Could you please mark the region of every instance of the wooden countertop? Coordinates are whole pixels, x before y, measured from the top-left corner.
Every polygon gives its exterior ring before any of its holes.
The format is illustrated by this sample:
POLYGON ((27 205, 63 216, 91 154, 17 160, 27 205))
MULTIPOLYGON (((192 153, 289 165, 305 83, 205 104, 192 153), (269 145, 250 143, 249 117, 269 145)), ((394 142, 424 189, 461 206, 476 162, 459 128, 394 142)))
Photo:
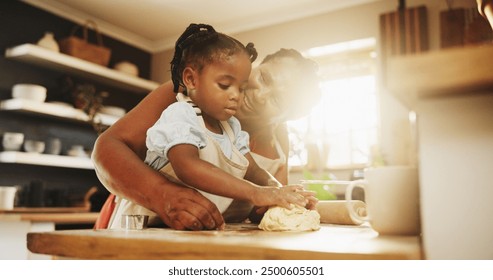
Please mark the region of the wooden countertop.
POLYGON ((169 229, 151 228, 140 230, 69 230, 39 233, 28 233, 27 240, 28 249, 32 252, 70 258, 85 259, 203 259, 343 259, 422 259, 422 253, 419 236, 380 236, 368 226, 348 226, 322 225, 321 230, 313 232, 267 232, 257 229, 256 225, 250 224, 235 224, 228 225, 224 231, 178 231, 169 229))

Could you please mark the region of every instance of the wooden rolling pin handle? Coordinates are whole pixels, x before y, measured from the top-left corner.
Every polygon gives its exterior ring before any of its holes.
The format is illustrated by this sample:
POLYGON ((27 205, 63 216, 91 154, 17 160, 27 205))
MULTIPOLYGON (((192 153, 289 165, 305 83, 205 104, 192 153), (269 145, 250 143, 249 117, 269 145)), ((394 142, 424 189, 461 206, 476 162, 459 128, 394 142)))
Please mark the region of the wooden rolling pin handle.
MULTIPOLYGON (((318 201, 316 208, 320 215, 320 222, 327 224, 354 225, 359 225, 360 223, 353 221, 350 216, 347 207, 345 200, 330 200, 326 201, 318 201)), ((361 216, 366 216, 366 205, 363 201, 355 200, 351 200, 350 203, 357 213, 361 216)))

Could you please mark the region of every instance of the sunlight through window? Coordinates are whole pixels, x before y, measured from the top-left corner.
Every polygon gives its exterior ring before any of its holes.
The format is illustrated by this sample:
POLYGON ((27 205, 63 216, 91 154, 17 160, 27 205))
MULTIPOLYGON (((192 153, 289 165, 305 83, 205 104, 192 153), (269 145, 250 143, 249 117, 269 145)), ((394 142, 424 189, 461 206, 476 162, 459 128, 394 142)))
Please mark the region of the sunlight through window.
POLYGON ((370 158, 370 150, 377 142, 378 115, 377 110, 374 44, 370 48, 366 39, 363 48, 354 48, 354 44, 346 44, 349 50, 336 53, 332 52, 324 57, 311 57, 320 65, 322 81, 320 85, 323 93, 321 100, 317 106, 313 108, 311 114, 305 118, 289 122, 288 126, 290 134, 290 151, 289 166, 302 166, 310 168, 323 168, 349 166, 367 164, 370 158))

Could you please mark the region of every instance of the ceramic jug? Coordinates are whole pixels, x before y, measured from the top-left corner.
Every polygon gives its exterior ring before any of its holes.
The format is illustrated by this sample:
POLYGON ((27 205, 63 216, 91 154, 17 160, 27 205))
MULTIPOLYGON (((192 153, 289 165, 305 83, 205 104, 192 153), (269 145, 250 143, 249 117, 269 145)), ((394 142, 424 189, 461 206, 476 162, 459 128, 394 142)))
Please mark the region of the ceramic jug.
POLYGON ((51 32, 45 32, 45 34, 37 43, 37 45, 47 49, 49 49, 56 52, 59 52, 59 46, 55 39, 54 38, 54 34, 51 32))

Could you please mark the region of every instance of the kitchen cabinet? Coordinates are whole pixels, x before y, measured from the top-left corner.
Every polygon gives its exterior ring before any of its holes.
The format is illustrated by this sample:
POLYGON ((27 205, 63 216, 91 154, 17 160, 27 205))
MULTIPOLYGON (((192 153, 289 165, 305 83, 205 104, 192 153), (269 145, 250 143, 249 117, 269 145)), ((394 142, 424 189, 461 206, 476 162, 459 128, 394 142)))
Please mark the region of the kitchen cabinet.
MULTIPOLYGON (((14 211, 18 211, 27 205, 25 213, 0 213, 0 258, 14 259, 37 258, 26 250, 26 232, 88 228, 92 227, 96 216, 108 193, 98 180, 89 156, 85 157, 66 156, 69 148, 74 145, 82 145, 85 150, 91 150, 98 133, 92 126, 87 115, 82 111, 69 106, 63 106, 53 101, 73 103, 73 90, 80 85, 93 85, 97 92, 107 91, 110 95, 103 101, 103 105, 122 107, 128 111, 159 84, 148 80, 152 55, 146 51, 102 34, 104 45, 112 51, 108 68, 67 55, 39 47, 36 43, 47 31, 52 32, 56 40, 69 36, 76 23, 22 1, 0 1, 0 32, 0 52, 0 137, 7 131, 24 133, 26 139, 41 140, 45 141, 51 138, 60 138, 62 143, 62 155, 39 154, 5 151, 0 148, 0 185, 6 186, 19 185, 19 198, 14 211), (41 103, 12 99, 11 90, 14 85, 20 83, 40 84, 48 89, 47 102, 41 103), (43 183, 45 205, 36 207, 25 197, 38 197, 30 190, 34 181, 43 183), (121 61, 129 61, 138 66, 140 76, 136 77, 111 69, 113 65, 121 61), (94 186, 97 190, 90 198, 90 205, 81 210, 79 205, 94 186), (45 213, 47 208, 55 209, 58 213, 45 213)), ((104 126, 111 126, 119 118, 99 113, 96 117, 104 126)))
POLYGON ((27 212, 5 211, 0 210, 0 240, 0 260, 44 259, 51 259, 51 257, 40 254, 31 253, 26 246, 26 237, 29 232, 50 232, 55 230, 56 225, 79 224, 93 224, 97 218, 98 213, 67 212, 67 210, 61 209, 59 211, 43 212, 41 210, 37 212, 27 212))
MULTIPOLYGON (((50 103, 40 103, 27 100, 15 99, 0 101, 0 110, 9 111, 17 111, 29 115, 42 115, 54 118, 62 118, 67 120, 71 120, 75 123, 88 123, 89 117, 82 110, 50 103)), ((93 169, 93 166, 89 158, 41 154, 18 152, 8 151, 0 152, 0 162, 7 163, 27 164, 53 166, 72 168, 93 169)), ((112 125, 118 118, 110 115, 102 114, 97 114, 96 117, 103 125, 112 125)))
POLYGON ((388 63, 388 76, 387 87, 397 98, 405 103, 411 108, 416 107, 419 102, 432 99, 462 96, 470 96, 479 92, 493 91, 493 65, 490 59, 493 54, 493 45, 490 44, 486 45, 480 45, 461 48, 451 48, 439 51, 433 51, 419 55, 411 55, 393 58, 388 63))
POLYGON ((388 65, 388 88, 396 97, 404 102, 417 113, 419 172, 420 170, 420 200, 424 256, 428 259, 493 259, 493 224, 488 220, 493 210, 493 182, 492 177, 493 161, 493 65, 490 60, 493 55, 493 45, 477 45, 393 58, 388 65))
MULTIPOLYGON (((92 81, 96 81, 104 85, 126 90, 132 94, 142 94, 147 93, 157 87, 157 83, 123 73, 89 62, 31 44, 23 44, 18 46, 7 48, 5 52, 5 58, 22 63, 26 63, 30 65, 35 65, 44 69, 51 69, 58 72, 71 75, 92 81)), ((32 118, 39 121, 39 117, 55 122, 60 121, 67 122, 75 129, 79 127, 88 127, 90 124, 88 115, 80 109, 48 102, 40 103, 17 99, 8 99, 0 102, 0 111, 21 114, 27 118, 32 118)), ((0 155, 0 163, 35 166, 46 166, 56 168, 64 168, 94 170, 93 165, 89 157, 76 157, 60 155, 38 154, 21 152, 3 151, 0 155)), ((109 126, 118 120, 118 117, 105 114, 97 113, 94 120, 104 126, 109 126)), ((93 131, 93 136, 97 133, 93 131)))

